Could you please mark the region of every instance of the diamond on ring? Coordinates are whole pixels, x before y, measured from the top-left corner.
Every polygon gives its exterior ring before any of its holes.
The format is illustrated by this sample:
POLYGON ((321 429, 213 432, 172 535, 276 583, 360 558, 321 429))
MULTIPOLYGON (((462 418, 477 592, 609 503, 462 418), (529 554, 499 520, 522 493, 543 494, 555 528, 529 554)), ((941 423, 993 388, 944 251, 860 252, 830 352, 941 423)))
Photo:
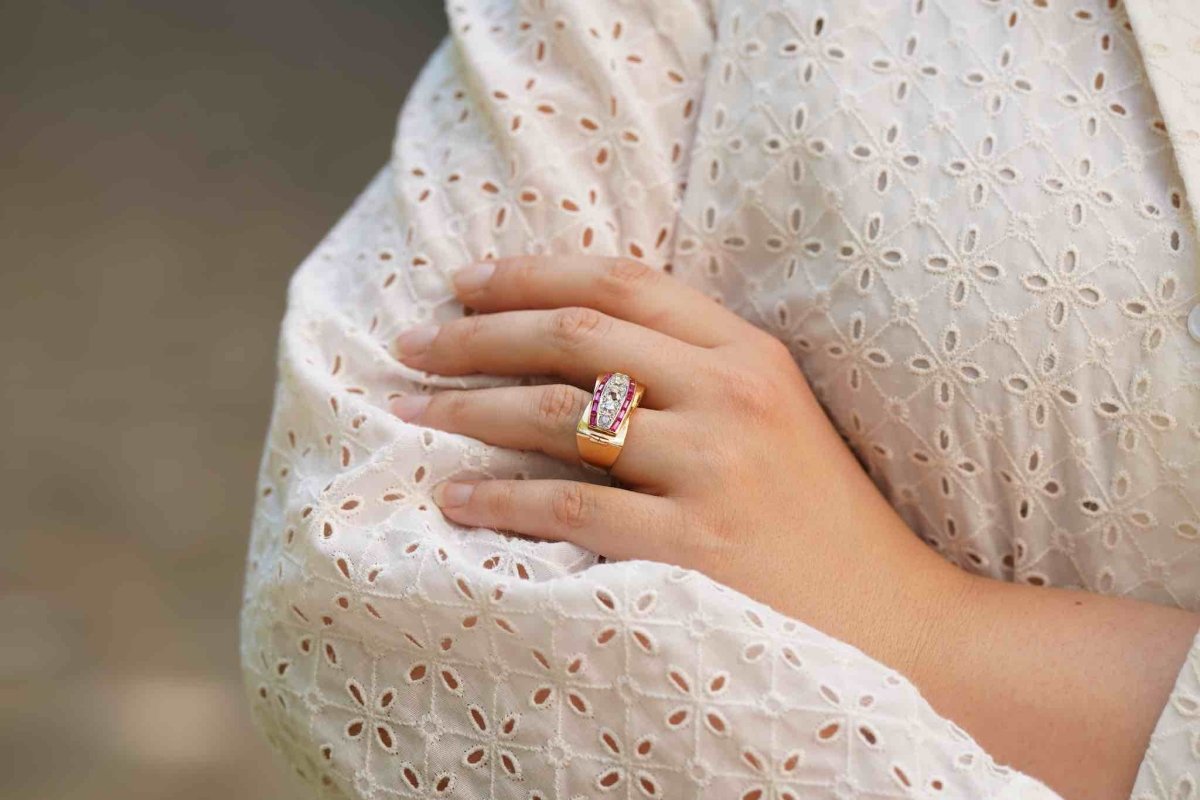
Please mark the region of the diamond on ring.
POLYGON ((581 415, 576 431, 578 446, 581 458, 586 464, 604 469, 610 468, 618 456, 623 445, 632 412, 638 405, 644 389, 638 382, 628 375, 620 372, 608 372, 597 376, 591 400, 581 415))

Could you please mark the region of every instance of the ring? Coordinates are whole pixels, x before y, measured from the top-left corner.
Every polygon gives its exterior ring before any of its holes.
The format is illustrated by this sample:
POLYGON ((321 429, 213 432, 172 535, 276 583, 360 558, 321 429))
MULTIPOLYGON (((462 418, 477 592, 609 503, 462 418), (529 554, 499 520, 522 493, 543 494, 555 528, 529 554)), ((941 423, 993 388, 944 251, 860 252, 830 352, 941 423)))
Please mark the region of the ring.
POLYGON ((583 463, 605 470, 610 469, 621 453, 631 416, 641 399, 644 387, 628 375, 618 372, 610 372, 597 375, 591 401, 584 410, 577 425, 576 436, 578 450, 583 463))

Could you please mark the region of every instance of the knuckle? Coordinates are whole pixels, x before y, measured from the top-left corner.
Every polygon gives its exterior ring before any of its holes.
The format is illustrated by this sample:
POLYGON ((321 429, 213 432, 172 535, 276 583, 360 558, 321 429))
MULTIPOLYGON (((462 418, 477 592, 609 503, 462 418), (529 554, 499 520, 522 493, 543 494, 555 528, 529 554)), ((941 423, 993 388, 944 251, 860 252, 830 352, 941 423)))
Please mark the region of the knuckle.
POLYGON ((504 481, 493 484, 486 503, 489 514, 495 519, 503 520, 511 517, 516 505, 516 488, 513 482, 504 481))
POLYGON ((745 368, 723 369, 716 383, 720 388, 722 404, 731 412, 755 422, 762 422, 772 418, 779 407, 777 388, 774 381, 745 368))
POLYGON ((733 553, 740 549, 742 535, 738 526, 730 524, 719 511, 706 515, 697 525, 694 547, 701 551, 706 563, 717 564, 724 564, 730 561, 733 553))
POLYGON ((698 521, 693 514, 680 508, 668 515, 661 534, 665 551, 670 553, 685 554, 690 558, 698 541, 697 536, 699 529, 698 521))
POLYGON ((455 390, 447 390, 436 393, 431 400, 430 411, 449 425, 462 422, 466 417, 469 411, 470 403, 468 392, 455 390))
POLYGON ((624 258, 612 259, 602 270, 598 280, 600 290, 618 300, 625 300, 643 291, 647 283, 660 277, 656 271, 639 262, 624 258))
POLYGON ((589 511, 588 495, 582 483, 568 482, 555 490, 551 502, 553 516, 556 523, 561 526, 568 529, 575 529, 584 525, 587 519, 589 511))
POLYGON ((556 433, 569 424, 573 427, 581 410, 579 404, 579 393, 568 385, 549 385, 539 391, 535 417, 542 428, 556 433))
POLYGON ((769 358, 775 361, 786 360, 789 362, 793 362, 790 350, 779 338, 763 331, 758 348, 769 358))
POLYGON ((466 347, 478 340, 483 333, 487 317, 483 315, 477 315, 466 316, 453 322, 454 337, 459 347, 466 347))
POLYGON ((528 258, 514 258, 499 261, 498 274, 503 274, 504 277, 523 297, 536 290, 542 270, 539 264, 528 258))
POLYGON ((606 317, 596 310, 584 307, 567 307, 554 312, 552 319, 552 335, 561 346, 569 348, 574 347, 601 333, 606 323, 606 317))
POLYGON ((759 347, 764 357, 766 368, 773 373, 788 374, 798 369, 796 360, 788 346, 781 340, 769 334, 765 334, 759 347))

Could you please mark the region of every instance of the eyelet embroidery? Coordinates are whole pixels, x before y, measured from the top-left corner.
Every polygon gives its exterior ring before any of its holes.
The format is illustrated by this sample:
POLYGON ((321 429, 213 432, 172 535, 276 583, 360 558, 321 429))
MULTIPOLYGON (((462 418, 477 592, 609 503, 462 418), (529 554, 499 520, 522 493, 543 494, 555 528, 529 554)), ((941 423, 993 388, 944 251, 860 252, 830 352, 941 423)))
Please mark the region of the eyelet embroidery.
POLYGON ((389 395, 486 384, 483 378, 434 379, 396 366, 385 346, 405 326, 456 316, 446 276, 471 259, 540 252, 628 255, 670 272, 785 340, 847 442, 917 534, 964 569, 1036 585, 1068 585, 1200 608, 1200 506, 1194 477, 1200 388, 1183 368, 1194 349, 1183 320, 1198 298, 1190 208, 1122 5, 1030 0, 916 0, 893 7, 850 0, 803 8, 789 0, 744 0, 714 8, 684 2, 450 3, 452 40, 435 55, 401 117, 394 157, 305 263, 294 281, 280 350, 280 392, 260 475, 243 619, 243 662, 257 720, 303 776, 331 796, 675 797, 795 800, 816 785, 838 797, 888 789, 946 797, 1053 796, 1002 767, 924 703, 910 683, 850 648, 688 571, 653 564, 607 564, 573 547, 449 527, 428 500, 430 488, 449 476, 578 477, 569 466, 400 423, 386 411, 389 395))

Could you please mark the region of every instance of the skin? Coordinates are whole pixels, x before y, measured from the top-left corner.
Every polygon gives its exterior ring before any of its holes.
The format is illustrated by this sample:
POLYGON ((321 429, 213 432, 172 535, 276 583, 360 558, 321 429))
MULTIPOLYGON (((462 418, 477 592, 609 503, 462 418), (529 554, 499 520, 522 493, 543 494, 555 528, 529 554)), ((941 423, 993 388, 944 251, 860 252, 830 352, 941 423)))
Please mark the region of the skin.
POLYGON ((1127 799, 1153 729, 1200 623, 1198 614, 1135 601, 1002 582, 965 573, 922 544, 873 484, 825 414, 782 343, 695 290, 635 261, 588 257, 527 257, 470 265, 454 275, 456 296, 478 313, 443 325, 408 330, 395 341, 395 356, 411 367, 438 374, 557 375, 562 384, 442 392, 397 398, 391 410, 404 420, 578 463, 574 429, 598 373, 616 369, 644 379, 648 391, 631 418, 625 447, 611 471, 621 488, 558 480, 443 482, 433 497, 448 519, 467 526, 495 528, 550 540, 568 540, 613 559, 650 559, 695 569, 866 652, 909 677, 936 709, 972 734, 996 758, 1036 777, 1067 798, 1127 799))

